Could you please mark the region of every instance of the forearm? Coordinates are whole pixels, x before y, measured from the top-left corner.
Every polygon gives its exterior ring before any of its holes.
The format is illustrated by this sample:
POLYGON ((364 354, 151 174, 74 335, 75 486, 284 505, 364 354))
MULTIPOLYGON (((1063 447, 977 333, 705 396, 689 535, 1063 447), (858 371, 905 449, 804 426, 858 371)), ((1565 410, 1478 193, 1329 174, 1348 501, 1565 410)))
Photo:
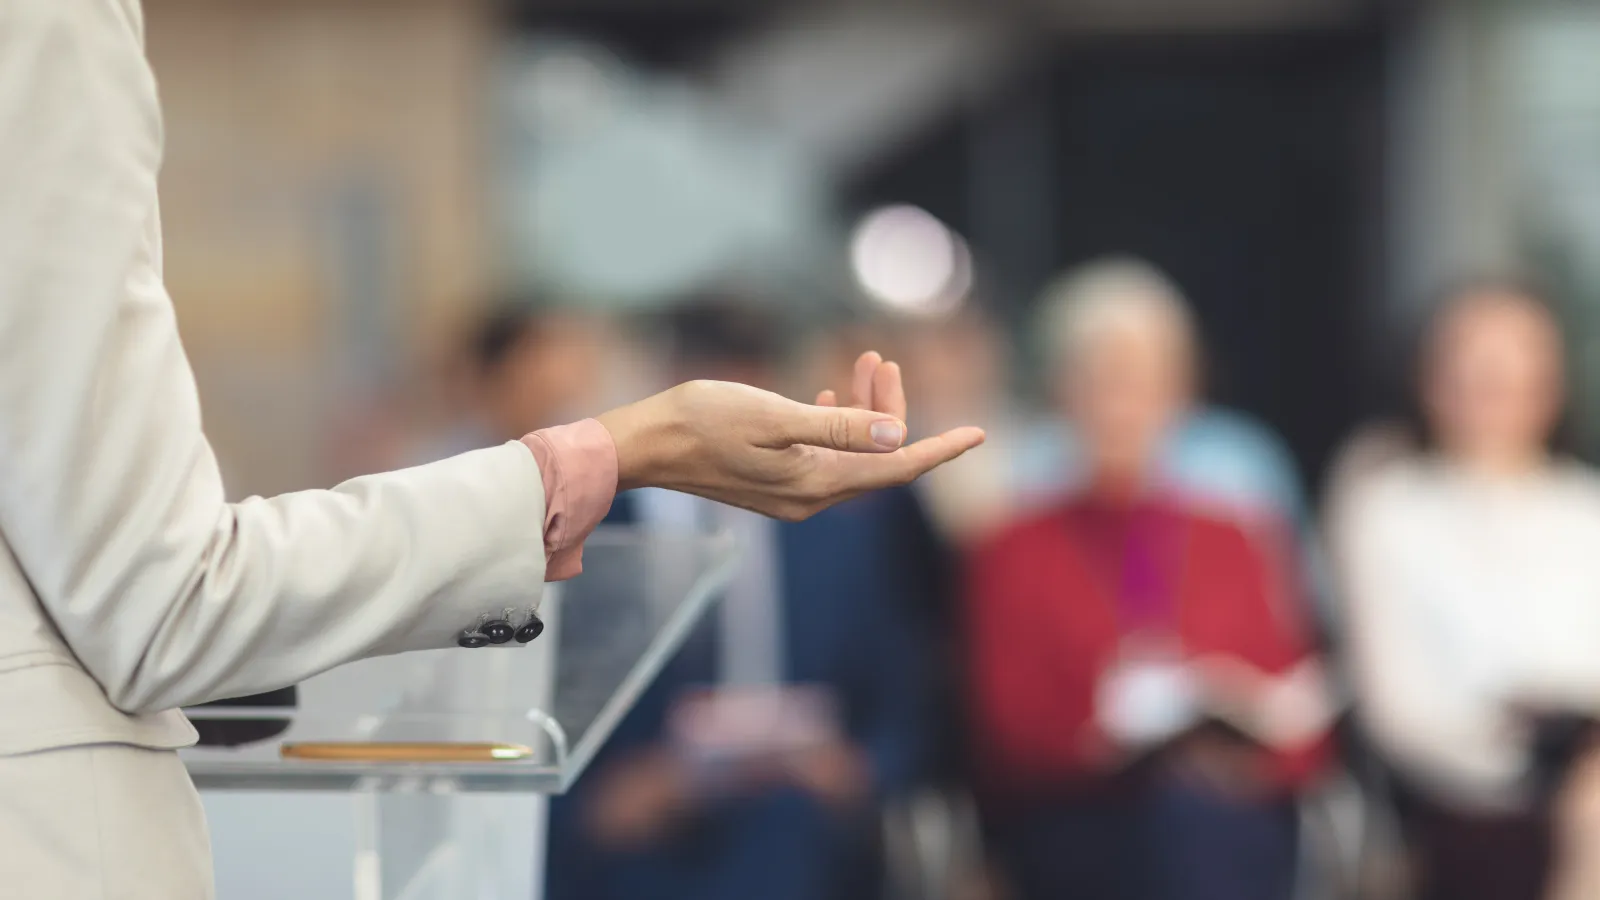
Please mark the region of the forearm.
POLYGON ((195 503, 164 524, 171 541, 148 544, 137 553, 93 562, 72 585, 47 600, 67 640, 115 705, 129 711, 153 710, 280 688, 350 660, 411 650, 450 647, 482 618, 537 605, 545 569, 539 534, 541 498, 537 468, 525 449, 512 443, 406 471, 356 479, 330 491, 311 491, 214 507, 195 503), (205 509, 215 510, 216 521, 207 526, 205 509))

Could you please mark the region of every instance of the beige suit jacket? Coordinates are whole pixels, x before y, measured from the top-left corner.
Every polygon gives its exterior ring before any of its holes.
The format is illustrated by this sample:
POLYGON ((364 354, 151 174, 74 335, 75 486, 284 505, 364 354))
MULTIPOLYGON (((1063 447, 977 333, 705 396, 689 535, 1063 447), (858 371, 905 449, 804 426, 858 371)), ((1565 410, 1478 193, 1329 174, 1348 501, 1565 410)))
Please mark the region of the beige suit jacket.
MULTIPOLYGON (((137 0, 0 0, 0 758, 96 743, 175 749, 196 736, 177 707, 279 688, 353 659, 449 645, 482 615, 536 602, 544 577, 542 484, 532 453, 517 442, 400 472, 356 479, 333 489, 228 504, 214 455, 202 431, 197 393, 162 280, 157 184, 163 137, 155 81, 144 57, 142 16, 137 0)), ((12 798, 0 796, 0 818, 12 798)))

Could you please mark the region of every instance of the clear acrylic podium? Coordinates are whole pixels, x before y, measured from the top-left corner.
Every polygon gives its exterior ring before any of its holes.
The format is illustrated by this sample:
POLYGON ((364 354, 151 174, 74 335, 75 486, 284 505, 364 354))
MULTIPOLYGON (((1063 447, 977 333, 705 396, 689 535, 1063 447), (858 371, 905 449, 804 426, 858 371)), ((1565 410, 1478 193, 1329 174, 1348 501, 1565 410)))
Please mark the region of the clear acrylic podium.
POLYGON ((564 584, 548 586, 540 612, 548 627, 529 645, 440 650, 362 661, 302 683, 296 709, 197 707, 191 717, 288 718, 288 729, 271 739, 238 747, 186 749, 184 759, 206 802, 216 853, 219 896, 228 900, 297 896, 389 900, 526 900, 539 896, 545 795, 565 791, 720 592, 736 561, 734 541, 725 535, 601 528, 585 544, 585 574, 564 584), (428 742, 505 744, 529 750, 525 758, 466 763, 394 762, 332 762, 282 758, 283 743, 428 742))

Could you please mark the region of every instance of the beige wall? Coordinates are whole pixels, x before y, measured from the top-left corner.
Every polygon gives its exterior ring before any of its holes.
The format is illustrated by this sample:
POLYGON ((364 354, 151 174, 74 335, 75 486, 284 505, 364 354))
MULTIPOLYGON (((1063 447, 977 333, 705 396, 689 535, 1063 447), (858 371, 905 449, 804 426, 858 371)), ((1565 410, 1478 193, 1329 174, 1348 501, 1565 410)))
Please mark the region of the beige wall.
POLYGON ((485 284, 480 119, 487 33, 486 4, 477 0, 146 0, 149 48, 166 109, 167 155, 162 184, 168 282, 201 384, 208 426, 236 495, 318 485, 352 470, 384 464, 385 415, 368 422, 370 406, 350 396, 338 379, 343 347, 341 264, 329 201, 353 175, 377 186, 383 211, 381 286, 393 334, 392 361, 400 373, 414 372, 485 284))

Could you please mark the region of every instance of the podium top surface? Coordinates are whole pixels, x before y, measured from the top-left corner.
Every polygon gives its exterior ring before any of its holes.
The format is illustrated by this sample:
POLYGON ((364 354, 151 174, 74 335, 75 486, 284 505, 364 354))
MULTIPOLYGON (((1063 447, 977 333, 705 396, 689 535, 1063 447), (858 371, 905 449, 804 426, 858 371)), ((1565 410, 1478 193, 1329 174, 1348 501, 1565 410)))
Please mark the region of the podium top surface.
POLYGON ((295 707, 207 706, 186 710, 196 723, 249 722, 248 730, 279 733, 235 747, 201 746, 181 752, 192 778, 202 790, 467 791, 558 793, 567 789, 725 586, 736 560, 734 540, 726 534, 602 527, 585 542, 584 575, 547 587, 539 612, 547 630, 530 644, 427 651, 362 661, 330 671, 300 685, 295 707), (363 757, 351 760, 285 758, 285 744, 336 755, 363 757), (424 756, 484 756, 478 761, 428 761, 424 756), (374 753, 400 758, 374 762, 374 753))

